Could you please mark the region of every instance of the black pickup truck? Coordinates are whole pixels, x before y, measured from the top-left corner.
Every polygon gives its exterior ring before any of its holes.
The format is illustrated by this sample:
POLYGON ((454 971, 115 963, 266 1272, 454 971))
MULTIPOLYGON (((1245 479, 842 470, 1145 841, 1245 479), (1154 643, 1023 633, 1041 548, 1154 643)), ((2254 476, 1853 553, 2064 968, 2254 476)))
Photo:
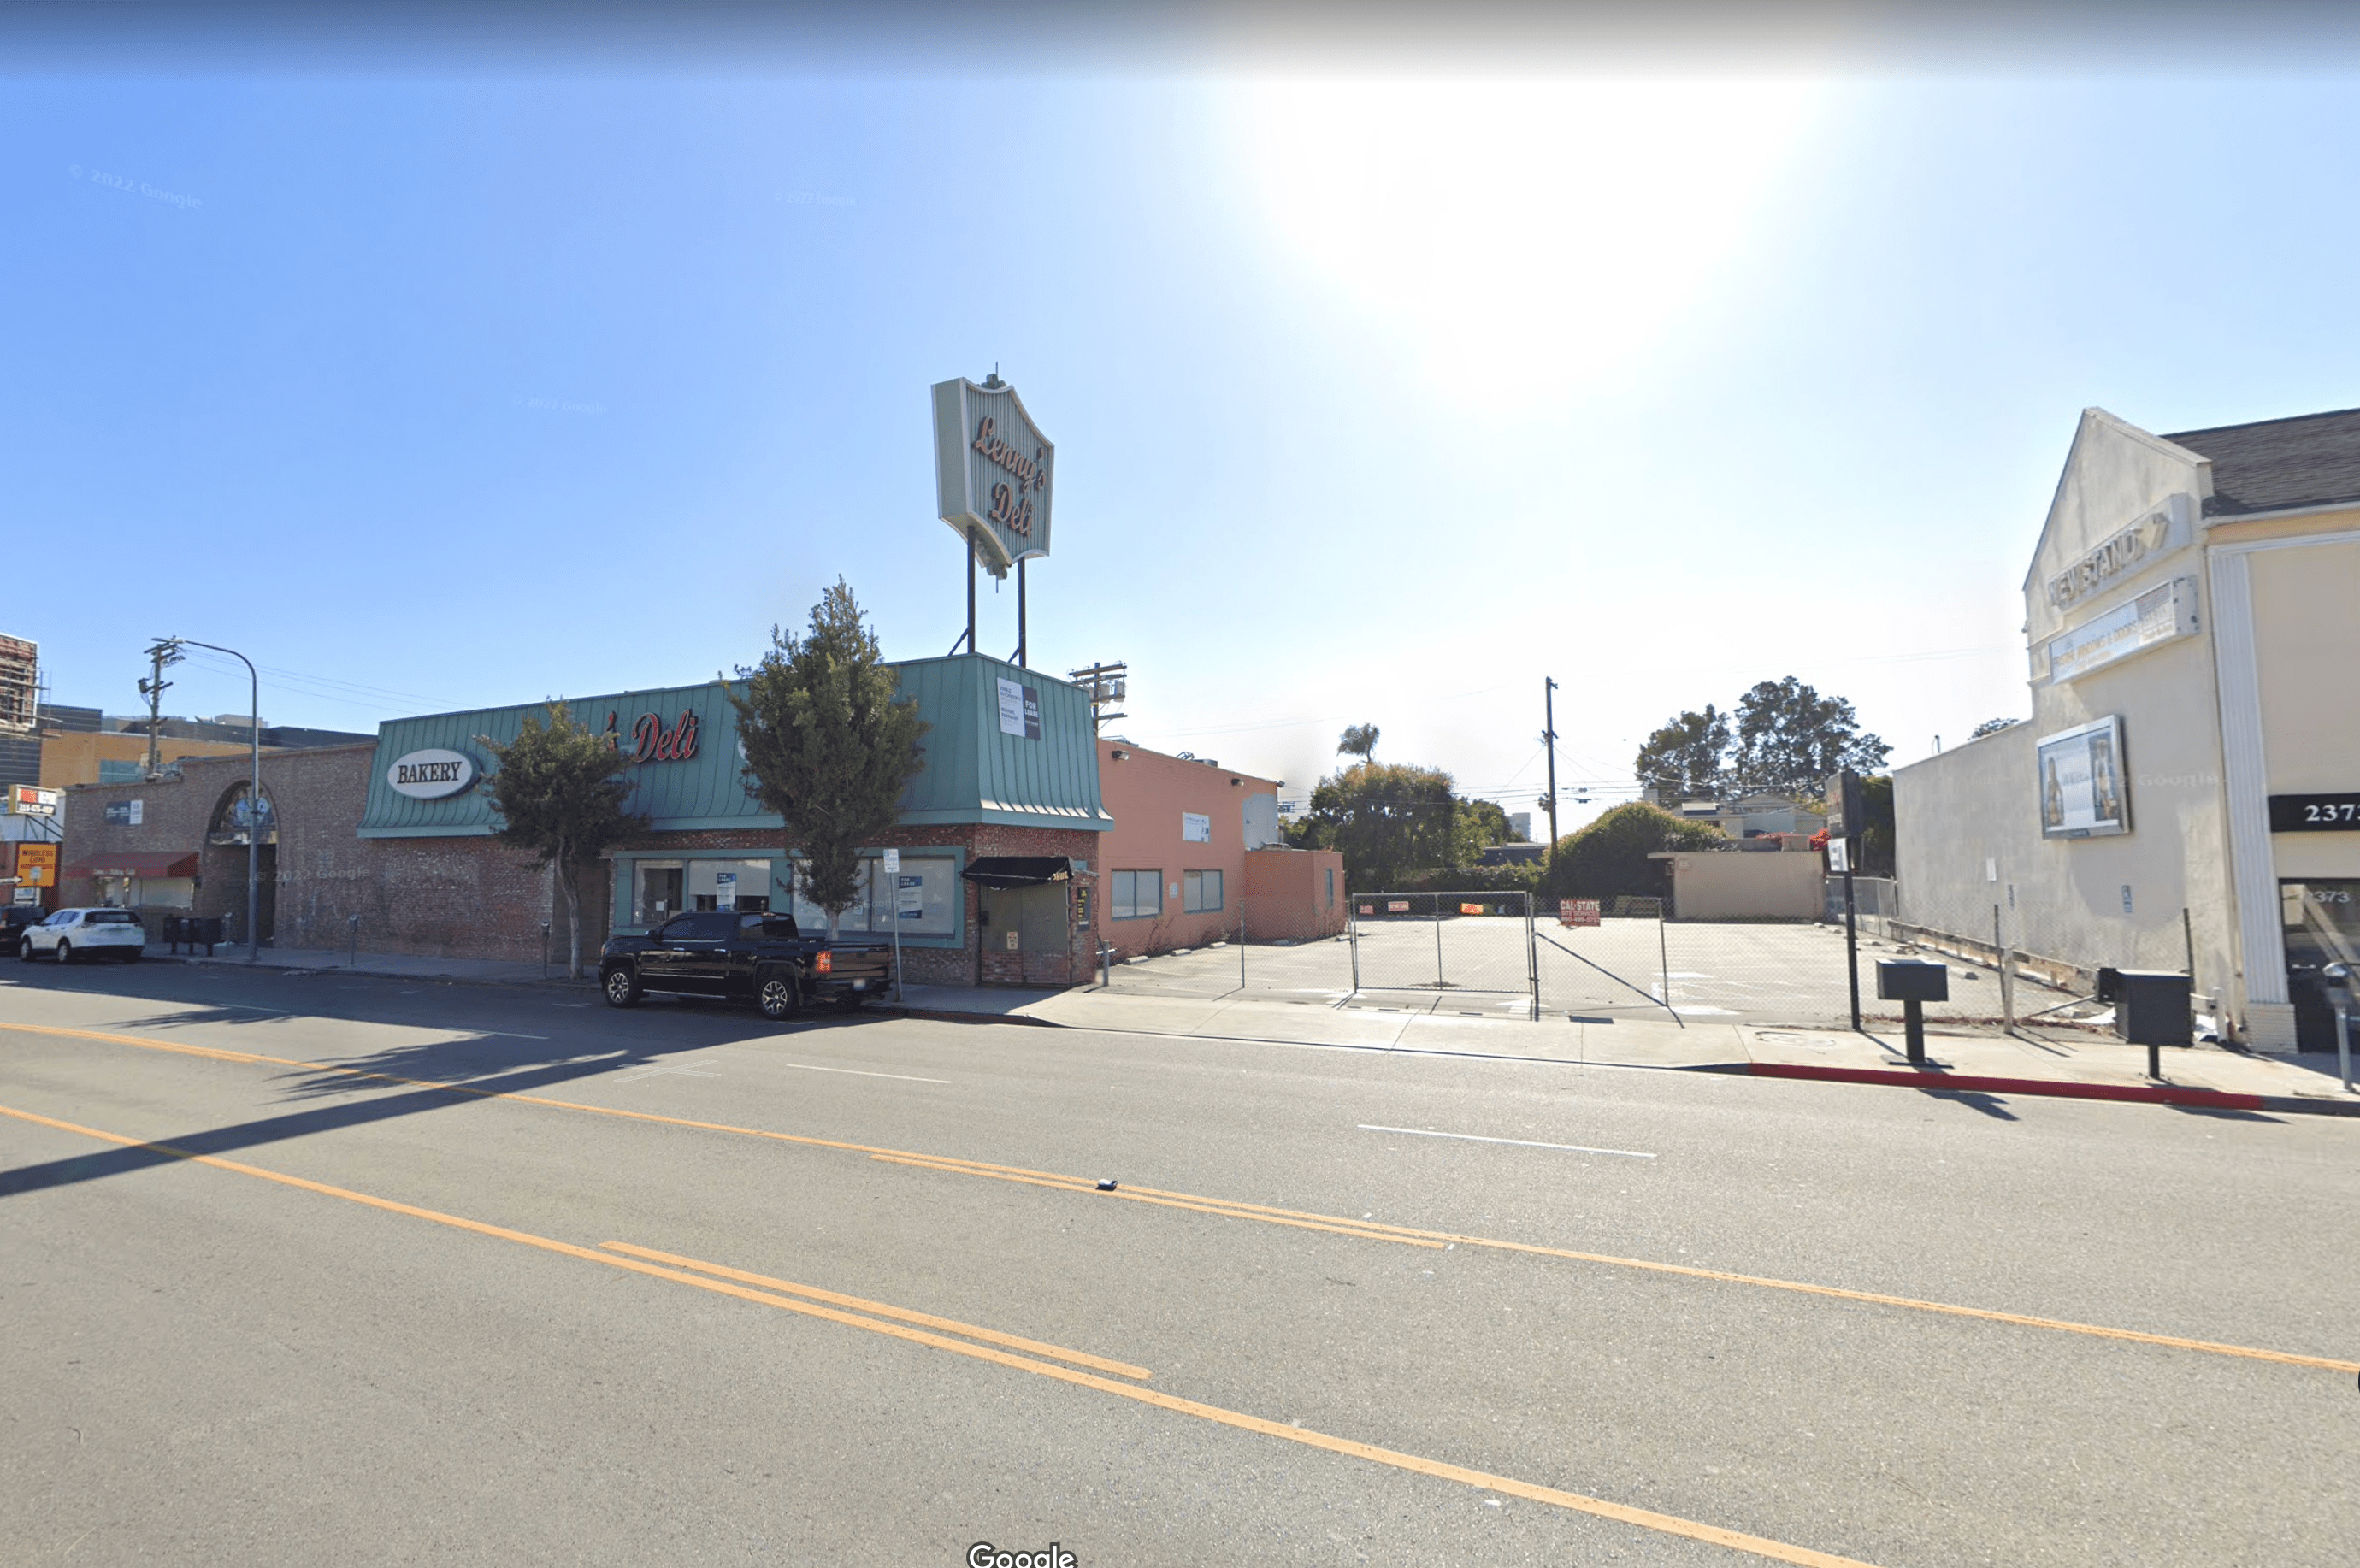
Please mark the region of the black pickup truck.
POLYGON ((790 1018, 805 1006, 825 1003, 849 1010, 889 991, 893 981, 890 943, 830 942, 823 936, 800 934, 792 917, 783 912, 707 912, 680 914, 647 935, 616 935, 602 949, 599 981, 606 999, 612 1007, 629 1007, 650 994, 754 1002, 773 1020, 790 1018))

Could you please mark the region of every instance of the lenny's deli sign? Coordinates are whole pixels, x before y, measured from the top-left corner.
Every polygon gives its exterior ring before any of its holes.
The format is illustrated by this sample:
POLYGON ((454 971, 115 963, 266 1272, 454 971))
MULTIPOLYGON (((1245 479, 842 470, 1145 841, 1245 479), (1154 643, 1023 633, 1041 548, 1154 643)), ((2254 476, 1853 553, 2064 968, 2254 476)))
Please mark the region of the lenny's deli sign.
MULTIPOLYGON (((686 761, 694 758, 697 750, 699 720, 694 710, 684 710, 668 726, 655 713, 640 713, 628 732, 634 746, 632 760, 636 763, 686 761)), ((609 712, 603 735, 610 748, 619 752, 622 736, 617 713, 609 712)))
POLYGON ((1037 429, 1011 386, 995 376, 981 385, 959 378, 933 387, 939 516, 971 544, 978 560, 996 575, 1002 575, 1019 561, 1049 556, 1054 445, 1037 429))

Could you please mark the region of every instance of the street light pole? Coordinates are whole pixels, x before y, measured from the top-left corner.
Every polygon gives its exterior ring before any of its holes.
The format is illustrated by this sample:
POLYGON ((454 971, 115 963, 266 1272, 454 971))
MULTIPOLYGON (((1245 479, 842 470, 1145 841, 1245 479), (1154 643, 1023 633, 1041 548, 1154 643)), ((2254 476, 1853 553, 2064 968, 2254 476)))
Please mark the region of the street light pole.
POLYGON ((258 676, 250 659, 235 650, 178 637, 167 640, 175 647, 187 646, 205 648, 236 657, 248 667, 250 680, 249 732, 251 739, 251 768, 247 818, 248 855, 246 898, 248 964, 258 964, 258 852, 263 802, 259 788, 259 723, 258 676))

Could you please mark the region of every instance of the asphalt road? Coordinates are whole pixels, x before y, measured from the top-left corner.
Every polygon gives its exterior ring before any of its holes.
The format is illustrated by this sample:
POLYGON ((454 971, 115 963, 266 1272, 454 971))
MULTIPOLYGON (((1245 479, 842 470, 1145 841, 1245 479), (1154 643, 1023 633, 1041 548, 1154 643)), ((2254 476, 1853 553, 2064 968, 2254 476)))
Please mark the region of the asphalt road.
POLYGON ((624 1014, 545 992, 210 969, 10 966, 0 989, 0 1561, 961 1563, 977 1542, 1090 1564, 1231 1563, 2344 1564, 2360 1560, 2359 1124, 2298 1118, 877 1018, 773 1029, 749 1012, 654 1003, 624 1014))

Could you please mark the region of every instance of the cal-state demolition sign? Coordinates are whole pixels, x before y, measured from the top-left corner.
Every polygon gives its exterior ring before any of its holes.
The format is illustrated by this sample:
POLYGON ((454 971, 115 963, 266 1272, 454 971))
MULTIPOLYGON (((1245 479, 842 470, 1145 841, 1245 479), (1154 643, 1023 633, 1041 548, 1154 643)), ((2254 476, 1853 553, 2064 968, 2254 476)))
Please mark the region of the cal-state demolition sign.
POLYGON ((996 575, 1002 575, 1019 561, 1049 556, 1054 447, 1032 421, 1012 387, 996 377, 981 385, 961 378, 940 383, 932 387, 939 516, 956 532, 972 542, 978 560, 996 575))

